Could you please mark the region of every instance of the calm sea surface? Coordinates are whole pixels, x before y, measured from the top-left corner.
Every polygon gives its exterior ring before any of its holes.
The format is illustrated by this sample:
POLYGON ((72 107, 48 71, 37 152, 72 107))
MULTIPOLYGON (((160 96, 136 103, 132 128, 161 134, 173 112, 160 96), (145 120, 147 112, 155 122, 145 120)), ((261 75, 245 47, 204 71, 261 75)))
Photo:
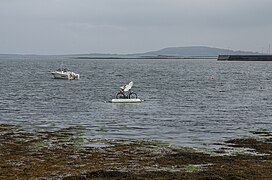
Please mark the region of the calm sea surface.
POLYGON ((136 139, 161 140, 176 145, 195 147, 209 146, 210 144, 228 139, 249 135, 251 131, 262 129, 272 130, 272 62, 218 62, 214 60, 103 60, 80 60, 69 57, 55 56, 0 56, 0 124, 17 124, 29 131, 43 130, 52 131, 69 127, 81 127, 85 129, 84 136, 91 139, 95 138, 110 139, 136 139), (113 98, 119 87, 130 81, 134 82, 133 91, 137 93, 139 98, 144 99, 145 103, 137 104, 115 104, 106 102, 113 98), (62 62, 70 69, 81 75, 81 79, 72 81, 53 79, 50 72, 58 68, 62 62))

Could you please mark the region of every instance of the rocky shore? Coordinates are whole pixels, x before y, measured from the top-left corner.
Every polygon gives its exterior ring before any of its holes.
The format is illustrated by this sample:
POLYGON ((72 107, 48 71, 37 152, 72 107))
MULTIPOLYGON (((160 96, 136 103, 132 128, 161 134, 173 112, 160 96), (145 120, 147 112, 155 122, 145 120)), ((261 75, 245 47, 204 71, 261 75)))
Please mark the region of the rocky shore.
POLYGON ((252 136, 240 139, 232 139, 220 144, 220 148, 216 149, 201 149, 173 146, 167 143, 159 141, 143 141, 139 140, 123 141, 114 141, 99 139, 86 139, 81 136, 83 130, 78 127, 63 129, 52 132, 26 132, 21 127, 12 125, 0 124, 0 179, 91 179, 199 179, 272 179, 272 133, 265 130, 261 130, 256 132, 252 132, 252 136))

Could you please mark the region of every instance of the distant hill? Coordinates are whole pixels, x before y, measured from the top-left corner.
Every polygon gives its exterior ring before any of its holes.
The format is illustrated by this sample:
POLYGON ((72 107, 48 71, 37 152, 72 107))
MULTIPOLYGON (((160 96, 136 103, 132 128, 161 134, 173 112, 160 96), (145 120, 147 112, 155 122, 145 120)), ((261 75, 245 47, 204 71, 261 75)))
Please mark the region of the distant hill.
POLYGON ((145 56, 160 56, 158 55, 167 56, 217 56, 221 54, 228 55, 254 55, 261 54, 257 52, 243 51, 236 51, 225 49, 214 48, 202 46, 191 46, 189 47, 172 47, 166 48, 156 51, 152 51, 138 54, 138 55, 145 56))
POLYGON ((182 59, 193 58, 191 59, 198 58, 202 59, 205 58, 217 58, 218 55, 261 55, 261 54, 257 52, 243 51, 237 51, 226 49, 214 48, 202 46, 191 46, 189 47, 170 47, 162 49, 155 51, 151 51, 143 53, 127 54, 101 54, 97 53, 83 54, 73 55, 71 56, 75 56, 80 59, 134 59, 142 58, 153 59, 174 59, 172 58, 182 59))
MULTIPOLYGON (((78 54, 74 54, 60 55, 58 56, 62 56, 75 57, 81 59, 105 59, 103 58, 112 59, 117 59, 150 58, 203 58, 207 58, 211 57, 216 59, 218 55, 262 55, 261 53, 248 51, 237 51, 226 49, 215 48, 203 46, 190 46, 188 47, 170 47, 162 49, 155 51, 151 51, 142 53, 128 54, 116 54, 98 53, 78 54)), ((22 54, 0 54, 0 58, 11 58, 15 56, 23 57, 34 56, 38 56, 40 55, 22 54)))

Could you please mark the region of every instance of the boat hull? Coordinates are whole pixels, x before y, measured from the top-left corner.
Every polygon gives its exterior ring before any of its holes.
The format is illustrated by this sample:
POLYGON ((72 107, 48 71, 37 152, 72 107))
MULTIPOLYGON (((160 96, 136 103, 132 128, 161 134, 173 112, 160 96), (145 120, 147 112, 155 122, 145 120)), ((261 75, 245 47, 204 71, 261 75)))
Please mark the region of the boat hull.
POLYGON ((68 80, 79 79, 80 76, 78 76, 80 75, 72 72, 56 72, 58 71, 50 73, 53 75, 53 78, 58 79, 64 79, 68 80))
POLYGON ((50 73, 52 74, 55 79, 68 79, 68 74, 61 73, 55 72, 50 73))

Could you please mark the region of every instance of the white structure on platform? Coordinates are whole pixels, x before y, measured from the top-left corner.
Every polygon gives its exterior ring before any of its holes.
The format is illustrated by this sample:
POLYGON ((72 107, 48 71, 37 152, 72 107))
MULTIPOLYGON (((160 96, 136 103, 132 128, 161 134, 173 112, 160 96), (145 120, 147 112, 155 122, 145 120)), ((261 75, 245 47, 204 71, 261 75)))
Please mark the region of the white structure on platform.
POLYGON ((133 82, 131 81, 130 83, 121 87, 120 88, 119 92, 116 94, 115 99, 113 99, 109 102, 114 103, 140 103, 144 101, 145 100, 142 100, 138 98, 137 99, 137 94, 131 91, 132 85, 133 87, 133 82))

